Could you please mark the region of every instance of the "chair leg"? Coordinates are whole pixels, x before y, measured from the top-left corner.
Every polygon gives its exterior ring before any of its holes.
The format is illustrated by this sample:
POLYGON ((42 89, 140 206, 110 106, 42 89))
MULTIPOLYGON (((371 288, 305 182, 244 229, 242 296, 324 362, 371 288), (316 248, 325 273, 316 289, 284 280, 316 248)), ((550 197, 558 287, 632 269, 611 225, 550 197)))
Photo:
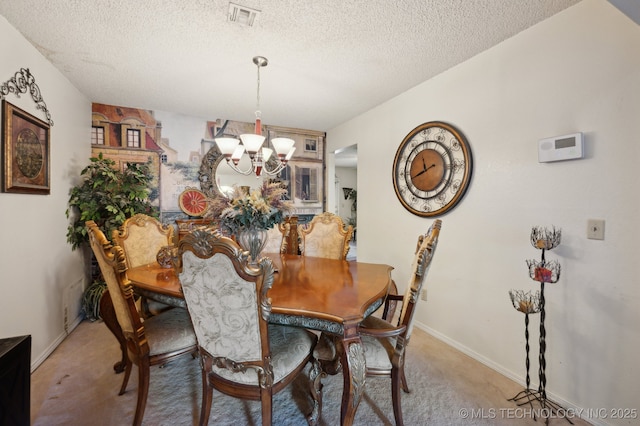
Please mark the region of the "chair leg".
POLYGON ((139 361, 138 366, 138 394, 136 410, 133 425, 138 426, 142 424, 142 420, 144 415, 149 387, 150 367, 148 358, 139 361))
POLYGON ((322 371, 319 361, 312 357, 311 362, 311 369, 309 374, 311 395, 313 399, 313 409, 307 417, 307 421, 310 426, 315 426, 319 421, 322 409, 322 387, 321 378, 326 377, 326 373, 322 371))
POLYGON ((119 394, 120 395, 124 394, 131 374, 132 368, 132 362, 130 359, 128 353, 124 358, 125 363, 124 367, 124 371, 125 373, 123 379, 123 380, 119 394))
POLYGON ((392 398, 394 414, 396 426, 403 426, 403 419, 402 415, 400 387, 401 377, 404 376, 399 368, 393 368, 391 373, 392 393, 392 398))
POLYGON ((199 425, 202 426, 206 426, 209 422, 209 418, 211 409, 213 393, 213 387, 209 386, 208 377, 208 373, 204 368, 202 371, 202 394, 201 409, 199 425))
POLYGON ((261 389, 262 421, 262 426, 272 426, 272 392, 271 388, 263 388, 261 389))
POLYGON ((405 374, 404 365, 403 363, 399 369, 400 379, 401 377, 402 388, 405 393, 409 393, 411 392, 408 386, 405 374))

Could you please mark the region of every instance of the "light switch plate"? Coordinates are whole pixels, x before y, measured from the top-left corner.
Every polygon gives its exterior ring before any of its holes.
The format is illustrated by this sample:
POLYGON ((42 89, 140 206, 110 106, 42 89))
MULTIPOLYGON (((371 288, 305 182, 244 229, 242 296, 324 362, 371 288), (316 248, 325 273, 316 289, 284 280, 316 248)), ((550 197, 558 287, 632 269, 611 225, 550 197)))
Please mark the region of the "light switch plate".
POLYGON ((605 221, 597 219, 589 219, 587 226, 587 238, 590 239, 600 240, 604 240, 604 233, 605 221))

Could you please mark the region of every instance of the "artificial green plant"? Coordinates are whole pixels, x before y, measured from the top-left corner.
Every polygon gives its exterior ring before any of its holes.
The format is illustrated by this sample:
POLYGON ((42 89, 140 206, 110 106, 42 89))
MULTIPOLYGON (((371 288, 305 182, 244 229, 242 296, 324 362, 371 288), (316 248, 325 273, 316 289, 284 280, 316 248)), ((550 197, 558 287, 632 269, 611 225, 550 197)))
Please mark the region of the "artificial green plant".
POLYGON ((68 226, 67 235, 67 240, 72 246, 73 250, 88 242, 88 237, 85 222, 92 219, 110 240, 113 230, 118 228, 126 219, 138 213, 143 213, 154 217, 158 217, 158 208, 152 205, 149 198, 150 190, 151 176, 149 163, 142 164, 130 163, 122 171, 116 168, 116 162, 105 157, 100 153, 98 157, 90 157, 90 164, 82 170, 81 175, 83 179, 82 183, 71 189, 66 215, 68 219, 73 214, 73 222, 68 226))

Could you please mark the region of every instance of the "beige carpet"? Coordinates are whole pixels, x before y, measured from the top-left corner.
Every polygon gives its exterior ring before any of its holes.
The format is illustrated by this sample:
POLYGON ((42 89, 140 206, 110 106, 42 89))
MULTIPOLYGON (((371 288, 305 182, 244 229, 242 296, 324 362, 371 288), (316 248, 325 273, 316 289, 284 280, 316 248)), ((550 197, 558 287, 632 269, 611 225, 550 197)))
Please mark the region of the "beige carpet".
MULTIPOLYGON (((135 366, 126 394, 117 396, 123 375, 113 373, 112 365, 120 358, 117 342, 103 323, 83 321, 32 375, 31 417, 33 426, 72 425, 126 425, 132 422, 136 401, 137 373, 135 366)), ((415 329, 409 349, 405 368, 412 393, 401 395, 405 425, 544 425, 544 421, 535 421, 526 412, 507 400, 523 389, 519 385, 420 330, 415 329)), ((198 360, 186 357, 160 368, 152 368, 149 395, 143 425, 197 425, 201 390, 198 360)), ((394 425, 389 378, 367 378, 366 391, 356 414, 355 425, 394 425)), ((260 402, 236 400, 215 391, 210 420, 210 425, 261 425, 260 402)), ((306 381, 302 377, 274 397, 273 425, 306 425, 304 414, 311 406, 306 397, 306 381)), ((342 376, 329 376, 324 380, 323 396, 324 402, 320 425, 329 426, 339 425, 342 384, 342 376)), ((550 425, 570 425, 565 419, 550 419, 550 425)), ((572 419, 575 425, 589 424, 579 419, 572 419)))

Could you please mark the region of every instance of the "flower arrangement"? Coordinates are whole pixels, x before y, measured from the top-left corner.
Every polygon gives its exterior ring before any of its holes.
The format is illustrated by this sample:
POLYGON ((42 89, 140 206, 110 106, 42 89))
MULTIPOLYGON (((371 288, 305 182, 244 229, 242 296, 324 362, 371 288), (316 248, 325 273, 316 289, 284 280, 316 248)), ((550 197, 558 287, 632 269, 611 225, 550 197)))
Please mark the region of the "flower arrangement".
POLYGON ((279 182, 270 182, 265 180, 260 187, 252 191, 245 187, 234 186, 229 195, 210 200, 208 209, 204 217, 218 221, 223 233, 234 235, 239 231, 253 229, 270 229, 276 224, 282 222, 284 213, 291 211, 293 207, 290 201, 285 200, 286 188, 279 182))

